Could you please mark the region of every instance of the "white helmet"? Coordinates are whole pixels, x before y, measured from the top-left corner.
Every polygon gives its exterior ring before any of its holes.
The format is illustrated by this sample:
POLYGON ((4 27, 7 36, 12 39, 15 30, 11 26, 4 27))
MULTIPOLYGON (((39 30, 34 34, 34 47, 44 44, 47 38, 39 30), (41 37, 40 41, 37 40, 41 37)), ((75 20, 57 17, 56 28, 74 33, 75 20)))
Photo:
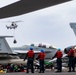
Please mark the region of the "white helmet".
POLYGON ((76 47, 73 48, 76 49, 76 47))

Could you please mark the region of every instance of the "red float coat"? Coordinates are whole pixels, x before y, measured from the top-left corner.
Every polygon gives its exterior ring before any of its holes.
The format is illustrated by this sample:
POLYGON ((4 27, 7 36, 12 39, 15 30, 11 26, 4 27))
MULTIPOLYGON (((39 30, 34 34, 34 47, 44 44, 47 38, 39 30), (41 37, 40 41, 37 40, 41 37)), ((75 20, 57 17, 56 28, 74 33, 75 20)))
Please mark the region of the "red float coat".
POLYGON ((34 56, 34 51, 33 50, 29 50, 28 53, 28 58, 33 58, 34 56))
POLYGON ((40 52, 38 56, 40 60, 44 60, 44 59, 46 55, 44 52, 40 52))

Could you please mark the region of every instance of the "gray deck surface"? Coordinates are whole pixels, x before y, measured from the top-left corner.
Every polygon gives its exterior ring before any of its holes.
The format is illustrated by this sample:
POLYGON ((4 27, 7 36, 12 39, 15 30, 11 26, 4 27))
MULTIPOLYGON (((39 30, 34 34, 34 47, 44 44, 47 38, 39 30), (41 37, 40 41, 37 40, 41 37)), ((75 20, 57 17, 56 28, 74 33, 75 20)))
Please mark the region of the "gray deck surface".
POLYGON ((10 73, 0 73, 0 75, 76 75, 76 72, 70 72, 64 71, 66 72, 57 73, 49 71, 44 72, 46 73, 39 73, 37 72, 33 73, 29 72, 29 73, 22 72, 10 73))

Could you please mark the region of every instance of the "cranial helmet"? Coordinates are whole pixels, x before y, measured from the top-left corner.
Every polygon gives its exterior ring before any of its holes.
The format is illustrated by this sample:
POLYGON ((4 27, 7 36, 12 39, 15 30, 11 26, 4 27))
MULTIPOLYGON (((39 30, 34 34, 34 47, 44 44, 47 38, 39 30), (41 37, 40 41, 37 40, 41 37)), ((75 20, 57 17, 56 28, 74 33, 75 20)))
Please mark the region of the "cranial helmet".
POLYGON ((76 47, 73 48, 76 49, 76 47))
POLYGON ((42 50, 41 48, 41 52, 44 52, 43 48, 42 50))
POLYGON ((58 48, 58 50, 61 50, 61 48, 58 48))
POLYGON ((33 48, 30 48, 30 50, 33 50, 33 48))

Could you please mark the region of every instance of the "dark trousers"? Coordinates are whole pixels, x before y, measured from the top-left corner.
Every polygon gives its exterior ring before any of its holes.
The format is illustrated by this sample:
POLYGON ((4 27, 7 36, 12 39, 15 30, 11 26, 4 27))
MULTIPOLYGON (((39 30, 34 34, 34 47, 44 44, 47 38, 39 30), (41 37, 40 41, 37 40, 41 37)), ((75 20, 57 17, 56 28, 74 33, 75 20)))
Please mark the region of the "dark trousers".
POLYGON ((33 61, 33 59, 32 58, 28 58, 27 65, 27 74, 29 71, 30 68, 31 70, 31 72, 34 73, 33 61))
POLYGON ((71 68, 74 72, 74 57, 69 57, 69 61, 68 65, 69 67, 69 71, 71 71, 71 68))
POLYGON ((62 72, 62 59, 61 58, 57 58, 57 71, 62 72))
POLYGON ((40 72, 44 72, 44 60, 40 60, 39 62, 40 64, 40 72))
POLYGON ((74 71, 75 71, 76 59, 76 57, 74 57, 74 71))

